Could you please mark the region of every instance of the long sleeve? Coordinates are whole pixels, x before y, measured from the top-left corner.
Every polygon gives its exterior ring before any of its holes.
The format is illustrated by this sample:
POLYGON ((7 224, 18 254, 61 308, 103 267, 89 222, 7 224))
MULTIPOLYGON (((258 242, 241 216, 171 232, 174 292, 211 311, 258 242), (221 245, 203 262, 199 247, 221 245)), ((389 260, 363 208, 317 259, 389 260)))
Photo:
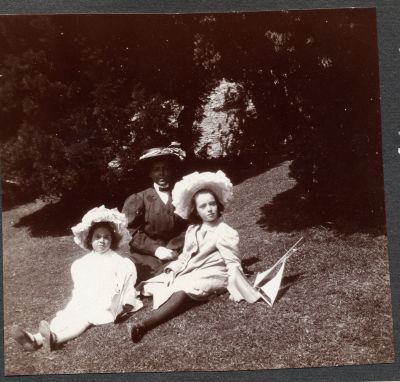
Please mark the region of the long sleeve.
POLYGON ((217 247, 226 264, 228 275, 228 284, 227 288, 230 294, 230 298, 235 301, 239 301, 243 299, 250 303, 253 303, 258 300, 261 296, 249 283, 243 273, 239 256, 239 236, 237 232, 226 224, 223 224, 220 231, 218 232, 217 247))
POLYGON ((178 252, 180 252, 183 248, 184 243, 185 239, 185 232, 183 229, 183 231, 179 233, 176 237, 172 238, 167 244, 166 247, 169 249, 174 250, 178 252))
POLYGON ((160 242, 150 237, 144 232, 145 224, 145 213, 144 192, 139 192, 141 193, 134 194, 127 198, 121 211, 128 217, 128 226, 131 230, 132 238, 130 245, 133 251, 143 254, 153 256, 156 250, 161 244, 160 242))
POLYGON ((171 269, 175 274, 181 271, 187 261, 188 251, 193 244, 194 237, 195 237, 193 233, 195 232, 195 226, 189 226, 185 233, 184 234, 184 243, 182 252, 178 257, 177 259, 169 263, 166 269, 171 269))
POLYGON ((176 274, 182 270, 186 262, 187 258, 186 254, 183 251, 183 253, 179 255, 177 259, 169 263, 167 267, 165 268, 166 270, 169 269, 171 270, 176 274))
POLYGON ((155 252, 158 247, 166 247, 179 253, 182 247, 183 243, 184 232, 186 228, 186 222, 179 217, 174 212, 174 207, 170 201, 166 204, 162 201, 154 188, 148 188, 148 189, 128 197, 125 202, 122 210, 126 215, 128 219, 128 226, 132 235, 132 239, 130 243, 131 251, 144 255, 154 256, 155 252))
POLYGON ((135 265, 128 259, 124 259, 125 262, 128 270, 126 277, 125 283, 124 284, 126 289, 125 290, 123 294, 123 302, 122 300, 123 305, 125 304, 129 304, 133 306, 137 303, 137 292, 134 286, 136 282, 137 274, 135 265))
POLYGON ((143 303, 137 297, 138 293, 134 286, 136 282, 137 277, 137 273, 135 265, 128 259, 125 258, 124 261, 128 270, 125 281, 124 285, 124 289, 122 292, 122 306, 128 304, 133 306, 132 312, 139 310, 143 307, 143 303))
POLYGON ((134 229, 138 229, 144 225, 144 199, 142 191, 141 193, 134 194, 128 197, 125 201, 122 211, 127 217, 128 221, 128 227, 134 229))
POLYGON ((116 253, 108 267, 109 273, 109 280, 111 281, 110 290, 112 298, 110 309, 114 319, 124 311, 124 306, 128 304, 132 306, 132 311, 135 311, 143 307, 142 303, 137 297, 137 292, 134 286, 137 275, 136 268, 132 261, 126 258, 123 258, 116 253))
POLYGON ((241 262, 239 256, 239 236, 237 232, 226 224, 224 224, 219 227, 217 234, 217 239, 216 246, 225 262, 226 266, 228 270, 228 274, 231 275, 233 269, 238 267, 241 271, 241 262))
POLYGON ((161 241, 150 238, 144 231, 138 230, 132 234, 132 239, 130 243, 130 246, 132 250, 141 254, 152 256, 154 256, 155 252, 158 247, 163 246, 161 241))

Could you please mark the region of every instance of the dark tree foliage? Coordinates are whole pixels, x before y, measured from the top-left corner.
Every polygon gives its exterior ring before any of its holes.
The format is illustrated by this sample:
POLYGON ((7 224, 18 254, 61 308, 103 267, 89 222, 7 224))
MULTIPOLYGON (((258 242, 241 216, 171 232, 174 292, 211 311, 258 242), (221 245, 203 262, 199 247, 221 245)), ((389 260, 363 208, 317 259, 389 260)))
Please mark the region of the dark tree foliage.
POLYGON ((363 225, 380 222, 384 215, 384 196, 381 140, 380 129, 378 59, 375 14, 372 10, 356 11, 343 10, 332 14, 326 13, 326 17, 316 20, 315 13, 303 14, 301 20, 307 26, 306 33, 312 36, 311 44, 298 44, 298 60, 304 60, 308 65, 302 65, 302 73, 297 73, 292 83, 295 91, 302 99, 302 117, 293 131, 295 158, 291 168, 291 175, 299 182, 311 206, 319 211, 326 220, 346 219, 363 225), (309 56, 314 57, 313 61, 309 63, 309 56))
POLYGON ((228 16, 219 15, 208 19, 209 28, 206 33, 209 51, 214 50, 218 59, 219 75, 242 85, 255 105, 257 120, 242 115, 243 125, 237 136, 235 151, 245 156, 245 162, 266 162, 269 156, 284 149, 292 154, 294 160, 291 167, 291 174, 298 182, 298 198, 309 202, 310 208, 318 210, 323 220, 347 219, 362 224, 377 223, 384 215, 384 200, 379 105, 378 61, 375 12, 371 9, 301 11, 239 14, 228 16))
POLYGON ((1 35, 4 57, 1 63, 1 79, 0 101, 2 125, 2 143, 1 156, 3 176, 18 183, 25 190, 36 195, 89 198, 119 197, 130 189, 140 188, 147 179, 132 179, 132 171, 141 151, 148 146, 168 143, 178 139, 190 153, 195 138, 188 125, 193 122, 199 104, 198 89, 202 81, 196 79, 192 44, 187 40, 193 38, 187 31, 189 26, 170 17, 149 23, 149 16, 130 17, 48 16, 2 19, 1 24, 1 35))
POLYGON ((223 108, 232 118, 233 140, 227 150, 230 157, 245 166, 265 166, 273 154, 285 152, 292 155, 291 175, 298 181, 299 199, 306 200, 327 220, 343 217, 361 222, 371 221, 383 214, 383 190, 375 13, 373 9, 332 10, 194 15, 128 15, 3 17, 0 21, 1 56, 0 71, 1 164, 3 177, 15 181, 31 193, 43 196, 60 195, 64 197, 119 200, 145 183, 147 179, 133 170, 140 152, 148 146, 179 140, 191 158, 198 139, 196 124, 202 118, 203 108, 215 86, 224 78, 237 84, 239 90, 234 97, 227 97, 223 108))

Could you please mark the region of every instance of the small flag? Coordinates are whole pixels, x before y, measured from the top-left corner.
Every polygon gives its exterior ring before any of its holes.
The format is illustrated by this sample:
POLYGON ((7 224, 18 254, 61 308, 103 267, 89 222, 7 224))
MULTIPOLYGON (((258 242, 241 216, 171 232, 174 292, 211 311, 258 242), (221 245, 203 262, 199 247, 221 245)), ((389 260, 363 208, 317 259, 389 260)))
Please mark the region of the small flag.
POLYGON ((300 242, 304 238, 302 237, 270 268, 263 272, 257 274, 253 287, 259 292, 261 297, 272 307, 278 294, 281 283, 283 276, 286 260, 296 252, 296 247, 300 242))
POLYGON ((265 272, 263 272, 263 280, 269 280, 262 286, 259 284, 254 283, 254 288, 259 291, 262 298, 272 307, 278 294, 282 279, 286 260, 285 260, 279 264, 271 268, 265 272), (269 278, 268 276, 273 273, 277 273, 273 277, 269 278))

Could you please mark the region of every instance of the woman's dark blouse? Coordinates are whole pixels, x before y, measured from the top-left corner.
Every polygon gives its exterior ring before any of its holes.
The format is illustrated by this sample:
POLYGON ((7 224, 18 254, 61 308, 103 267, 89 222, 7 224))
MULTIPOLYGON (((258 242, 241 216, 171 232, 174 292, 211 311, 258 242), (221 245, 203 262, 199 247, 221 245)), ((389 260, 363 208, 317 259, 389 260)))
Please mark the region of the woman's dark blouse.
POLYGON ((154 188, 148 188, 148 189, 128 197, 125 202, 122 211, 128 217, 128 229, 129 227, 133 238, 130 243, 131 251, 147 255, 154 255, 155 251, 160 245, 179 252, 183 248, 184 236, 187 227, 187 223, 174 213, 174 208, 170 199, 166 205, 160 198, 154 188))

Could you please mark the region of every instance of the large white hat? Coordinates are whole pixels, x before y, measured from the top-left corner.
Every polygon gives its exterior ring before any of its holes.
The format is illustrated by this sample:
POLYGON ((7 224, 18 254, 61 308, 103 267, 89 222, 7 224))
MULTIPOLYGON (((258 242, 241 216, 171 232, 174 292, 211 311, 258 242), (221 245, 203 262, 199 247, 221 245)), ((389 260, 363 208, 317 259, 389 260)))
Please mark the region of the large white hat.
POLYGON ((89 250, 91 249, 87 247, 87 236, 92 225, 99 222, 109 222, 113 229, 114 236, 117 242, 117 248, 130 241, 131 236, 127 228, 128 223, 126 215, 119 212, 117 208, 109 209, 102 205, 102 206, 91 209, 83 216, 82 221, 71 229, 74 235, 74 242, 84 249, 89 250))
POLYGON ((203 173, 195 172, 183 177, 180 181, 176 183, 172 191, 172 203, 175 207, 175 213, 185 219, 189 217, 192 199, 197 192, 202 189, 207 189, 212 191, 217 197, 220 202, 225 208, 233 198, 233 186, 229 178, 220 170, 215 173, 213 172, 201 172, 203 173))

